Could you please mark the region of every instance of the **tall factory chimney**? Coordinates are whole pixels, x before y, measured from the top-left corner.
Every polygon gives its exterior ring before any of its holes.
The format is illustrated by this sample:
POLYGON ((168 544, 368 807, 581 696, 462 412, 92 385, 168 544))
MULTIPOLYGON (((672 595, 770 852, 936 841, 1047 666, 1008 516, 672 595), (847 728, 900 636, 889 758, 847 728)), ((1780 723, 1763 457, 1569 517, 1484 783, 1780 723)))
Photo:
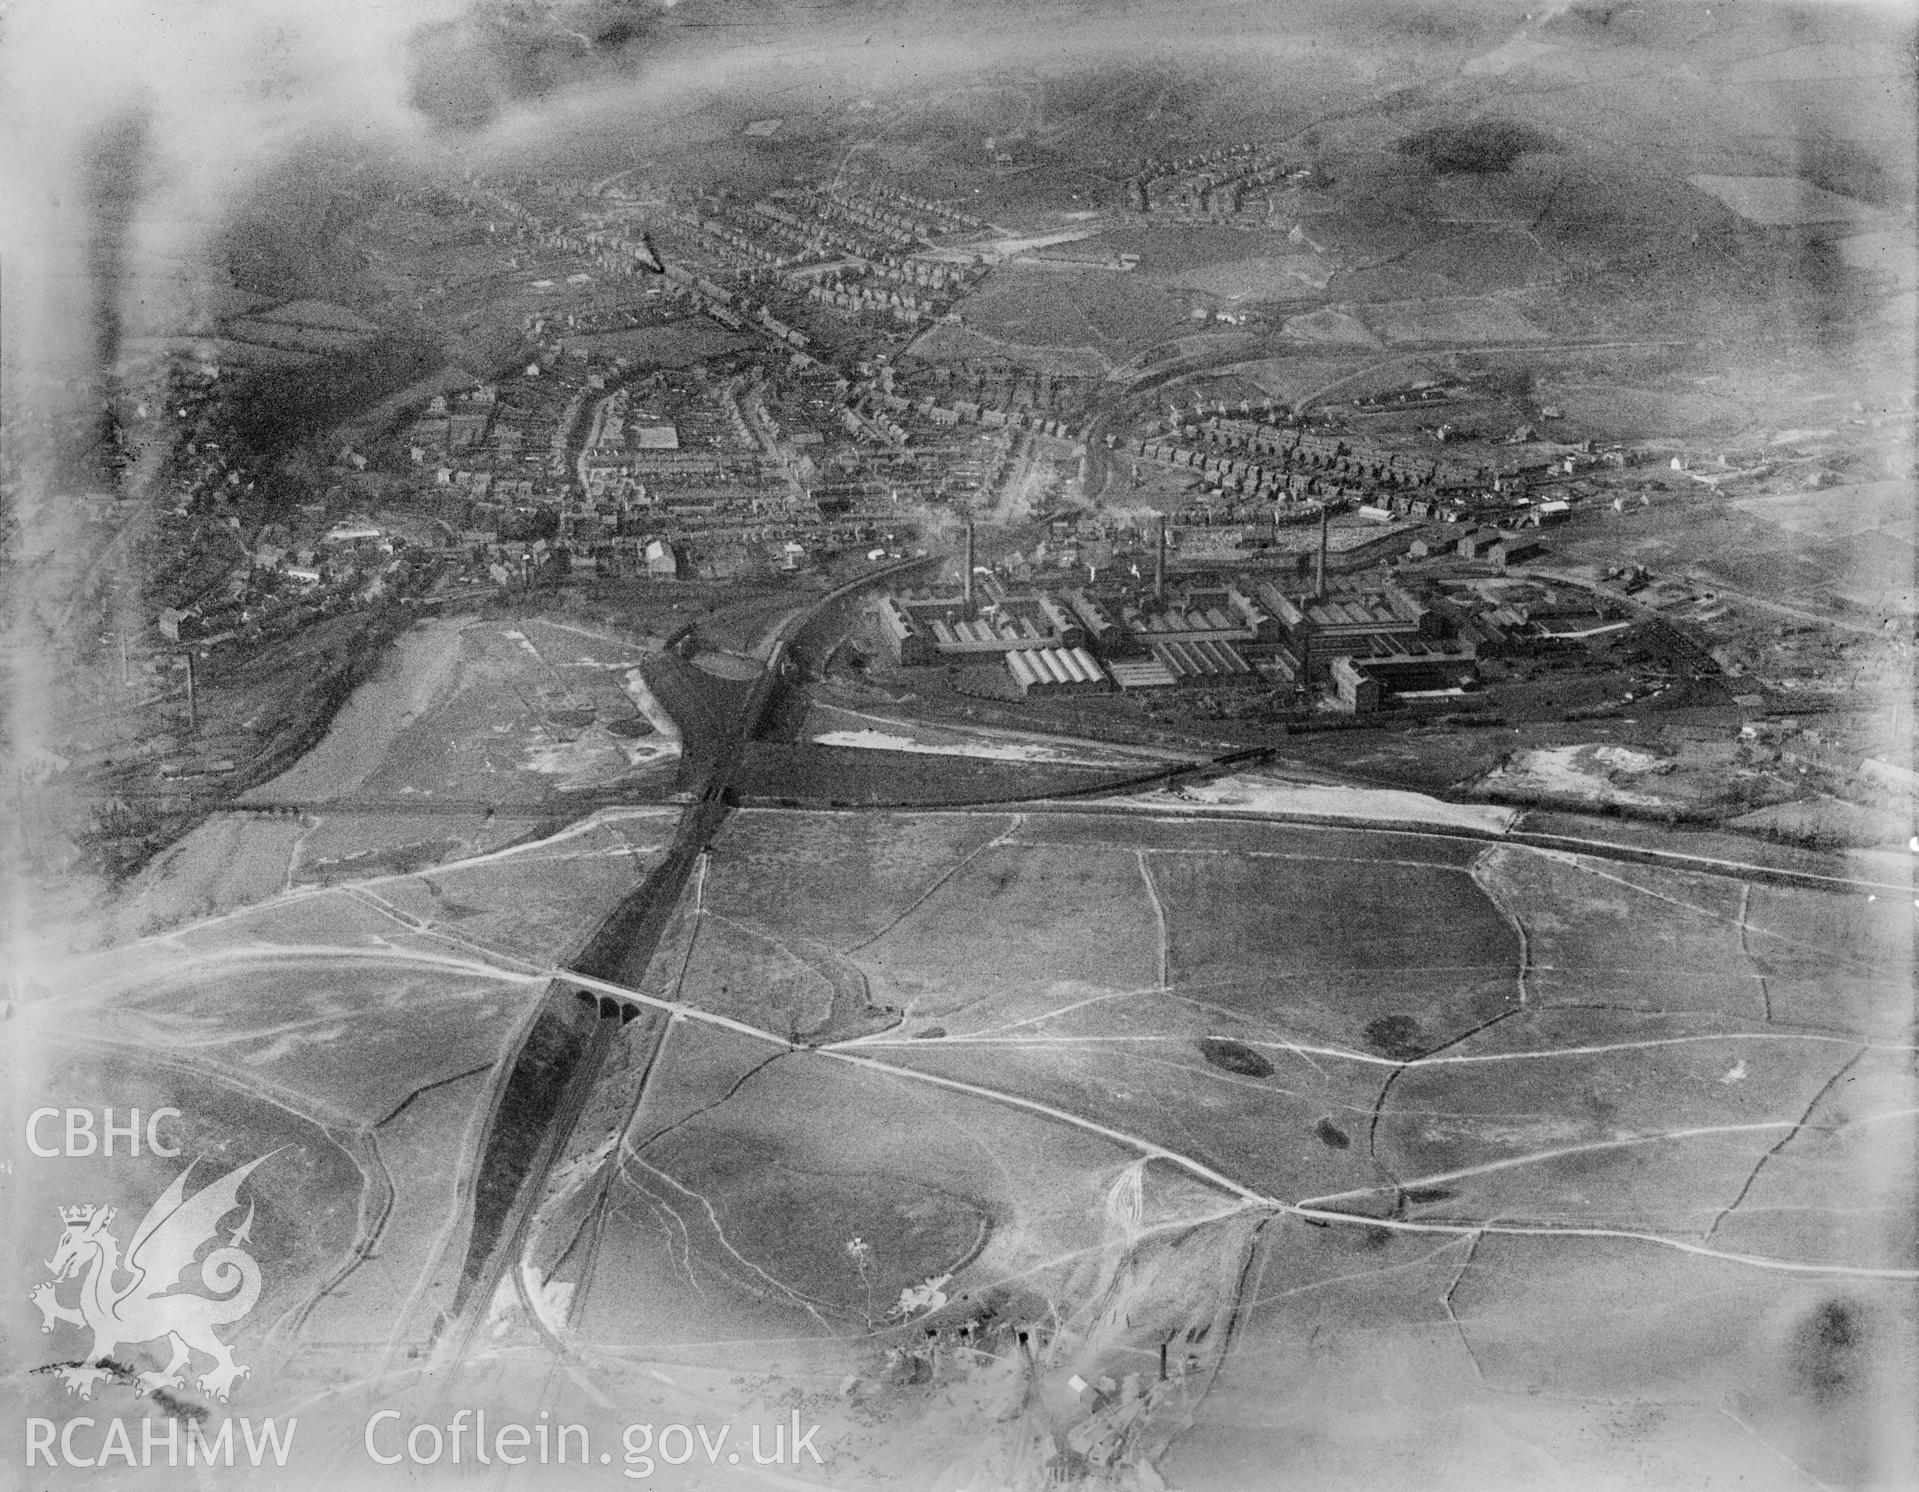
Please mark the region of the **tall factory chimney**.
POLYGON ((1326 589, 1326 567, 1328 544, 1328 526, 1329 514, 1327 506, 1322 502, 1320 510, 1320 519, 1315 571, 1314 595, 1323 599, 1326 589))
POLYGON ((1154 568, 1154 595, 1156 600, 1163 599, 1167 542, 1166 523, 1165 514, 1160 514, 1158 520, 1154 568))
POLYGON ((975 555, 973 522, 969 519, 965 525, 963 571, 963 611, 966 618, 971 619, 974 612, 974 575, 975 555))

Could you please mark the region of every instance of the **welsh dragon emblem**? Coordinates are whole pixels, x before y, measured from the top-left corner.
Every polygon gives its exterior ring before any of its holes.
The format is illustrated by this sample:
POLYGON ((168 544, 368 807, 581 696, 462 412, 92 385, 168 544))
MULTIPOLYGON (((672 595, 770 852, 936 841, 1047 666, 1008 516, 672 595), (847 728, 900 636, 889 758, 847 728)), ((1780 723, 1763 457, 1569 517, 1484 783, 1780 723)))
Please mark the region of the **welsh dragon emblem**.
POLYGON ((261 1157, 223 1175, 188 1198, 185 1191, 192 1164, 173 1181, 135 1229, 123 1261, 118 1240, 108 1228, 116 1209, 87 1205, 60 1209, 63 1233, 48 1267, 54 1274, 28 1297, 42 1312, 44 1333, 65 1322, 94 1332, 93 1344, 83 1359, 58 1367, 69 1392, 90 1400, 95 1382, 115 1375, 107 1360, 117 1346, 168 1339, 172 1355, 163 1370, 139 1374, 141 1392, 183 1387, 195 1352, 214 1359, 214 1366, 196 1380, 200 1390, 225 1402, 236 1380, 249 1374, 215 1332, 215 1327, 245 1317, 262 1292, 258 1262, 239 1245, 249 1240, 254 1213, 250 1202, 245 1220, 200 1264, 199 1281, 214 1294, 171 1293, 205 1244, 218 1239, 219 1224, 239 1206, 238 1192, 246 1177, 268 1157, 261 1157), (60 1303, 61 1284, 79 1275, 78 1309, 60 1303))

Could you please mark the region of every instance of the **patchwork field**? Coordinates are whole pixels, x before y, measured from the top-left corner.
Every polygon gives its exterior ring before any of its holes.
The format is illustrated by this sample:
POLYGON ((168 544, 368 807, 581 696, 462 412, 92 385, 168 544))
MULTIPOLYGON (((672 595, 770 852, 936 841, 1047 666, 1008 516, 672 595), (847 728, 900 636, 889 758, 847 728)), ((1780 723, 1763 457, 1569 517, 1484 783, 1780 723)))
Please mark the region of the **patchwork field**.
MULTIPOLYGON (((157 1062, 151 1045, 105 1045, 90 1036, 35 1022, 35 1030, 15 1033, 21 1052, 31 1058, 13 1092, 22 1114, 40 1105, 88 1108, 97 1116, 110 1105, 122 1125, 133 1107, 147 1117, 164 1108, 178 1110, 155 1131, 163 1144, 194 1160, 192 1186, 202 1187, 247 1161, 260 1160, 247 1185, 256 1206, 254 1236, 258 1253, 277 1265, 263 1280, 259 1307, 229 1341, 241 1363, 259 1362, 273 1320, 302 1306, 333 1271, 356 1237, 365 1174, 352 1136, 327 1105, 310 1103, 218 1058, 180 1050, 157 1062)), ((134 1156, 122 1138, 114 1155, 31 1157, 35 1183, 64 1206, 91 1204, 120 1213, 116 1232, 123 1245, 129 1242, 148 1207, 180 1173, 182 1162, 143 1151, 134 1156)), ((20 1216, 8 1235, 8 1266, 21 1284, 21 1308, 10 1311, 10 1336, 27 1368, 78 1357, 85 1335, 40 1336, 38 1313, 25 1308, 25 1290, 48 1277, 47 1261, 61 1235, 61 1223, 50 1206, 39 1217, 20 1216)), ((56 1378, 28 1378, 30 1402, 56 1406, 63 1395, 56 1378)), ((129 1342, 126 1354, 139 1371, 159 1367, 164 1360, 164 1341, 150 1363, 129 1342)), ((40 1139, 65 1149, 58 1124, 45 1124, 40 1139)))
POLYGON ((1390 346, 1428 342, 1499 343, 1545 340, 1547 334, 1510 303, 1490 298, 1452 301, 1413 301, 1364 307, 1365 320, 1390 346))
MULTIPOLYGON (((28 624, 12 661, 73 656, 13 798, 73 793, 73 831, 23 822, 31 876, 91 878, 73 928, 29 926, 1 984, 14 1288, 5 1332, 26 1425, 131 1426, 141 1455, 59 1438, 41 1492, 207 1492, 207 1488, 1893 1491, 1919 1484, 1919 1023, 1910 827, 1846 829, 1897 796, 1883 648, 1909 616, 1912 28, 1878 6, 489 6, 484 24, 383 14, 379 54, 403 64, 313 98, 358 57, 319 22, 225 69, 231 100, 265 123, 234 174, 162 57, 95 69, 115 109, 84 159, 45 163, 56 212, 33 242, 91 246, 55 278, 53 365, 7 382, 46 397, 49 439, 8 440, 26 555, 28 624), (966 505, 1007 576, 1078 554, 1095 583, 1161 509, 1196 539, 1171 578, 1200 584, 1206 553, 1284 580, 1309 525, 1256 554, 1224 474, 1127 458, 1186 410, 1323 416, 1367 467, 1363 446, 1493 468, 1469 487, 1576 499, 1543 560, 1634 591, 1716 657, 1713 671, 1655 628, 1556 656, 1487 659, 1488 708, 1292 720, 1286 699, 1190 694, 1060 703, 1064 728, 1284 744, 1247 771, 1027 732, 1047 712, 983 663, 916 680, 855 624, 867 584, 929 584, 966 505), (617 387, 679 429, 683 455, 726 446, 711 484, 645 462, 619 531, 678 544, 683 575, 534 592, 415 621, 338 703, 363 628, 405 608, 314 619, 266 647, 243 585, 188 704, 161 673, 152 698, 92 740, 94 711, 131 699, 162 603, 227 616, 215 593, 243 549, 304 548, 316 529, 365 510, 383 530, 436 550, 545 506, 570 542, 610 532, 567 494, 576 414, 617 387), (273 1470, 138 1464, 187 1426, 301 1421, 299 1450, 273 1470), (493 399, 495 436, 446 459, 494 474, 487 503, 406 429, 437 392, 493 399), (236 1381, 179 1380, 168 1327, 225 1300, 236 1381), (928 438, 927 400, 1033 410, 1066 437, 975 424, 928 438), (808 357, 681 294, 693 278, 804 333, 808 357), (365 408, 302 370, 437 371, 365 408), (107 547, 42 543, 40 489, 84 494, 73 519, 107 547), (331 729, 273 782, 210 765, 331 729), (528 1429, 540 1458, 474 1465, 482 1417, 528 1429), (913 292, 900 313, 839 315, 807 285, 913 292), (170 567, 120 524, 148 496, 167 544, 221 552, 170 567), (769 581, 724 578, 786 536, 809 562, 769 581), (155 1308, 109 1341, 102 1299, 156 1289, 155 1308), (151 381, 118 353, 221 364, 151 381), (669 272, 650 277, 618 246, 656 232, 669 272), (841 589, 873 552, 922 557, 841 589)), ((1378 472, 1318 472, 1322 507, 1378 489, 1378 472)), ((1406 576, 1526 600, 1505 584, 1435 564, 1406 576)), ((1412 533, 1335 515, 1337 551, 1412 533)))
MULTIPOLYGON (((322 1392, 349 1406, 413 1405, 449 1372, 487 1403, 562 1351, 570 1371, 541 1401, 604 1420, 608 1403, 794 1404, 834 1432, 840 1466, 998 1474, 1068 1437, 1190 1488, 1233 1488, 1278 1456, 1328 1486, 1378 1485, 1383 1456, 1442 1487, 1521 1481, 1566 1465, 1619 1485, 1785 1486, 1789 1464, 1835 1486, 1901 1453, 1860 1439, 1912 1382, 1894 1343, 1910 1340, 1915 1257, 1910 912, 1889 900, 1499 843, 1506 814, 1382 799, 1379 828, 1218 816, 1336 810, 1340 800, 1242 778, 1191 804, 1166 795, 1069 812, 734 810, 694 869, 622 1024, 550 975, 666 851, 677 810, 634 807, 480 846, 467 829, 318 809, 300 841, 266 846, 256 895, 223 890, 217 854, 184 854, 173 874, 206 878, 215 910, 62 969, 22 1011, 20 1036, 65 1101, 181 1107, 185 1147, 212 1163, 263 1134, 280 1147, 256 1187, 272 1321, 236 1339, 263 1379, 253 1413, 322 1392), (507 1235, 496 1137, 522 1123, 532 1166, 547 1105, 575 1105, 529 1221, 507 1235), (436 1322, 463 1318, 465 1260, 489 1240, 516 1252, 474 1355, 448 1359, 436 1322), (544 1088, 512 1089, 503 1064, 555 1000, 575 1021, 544 1088), (569 1101, 566 1073, 592 1049, 591 1085, 569 1101)), ((143 1157, 113 1179, 143 1196, 169 1173, 143 1157)))
POLYGON ((1735 500, 1733 505, 1741 511, 1795 535, 1833 540, 1868 539, 1876 543, 1903 544, 1910 551, 1919 532, 1919 518, 1914 515, 1910 483, 1886 481, 1828 488, 1816 492, 1776 494, 1735 500))
MULTIPOLYGON (((1764 499, 1748 511, 1734 504, 1670 503, 1602 535, 1608 562, 1672 567, 1676 558, 1735 591, 1792 603, 1830 606, 1835 596, 1872 614, 1905 612, 1911 606, 1913 554, 1899 521, 1888 514, 1885 527, 1864 527, 1874 514, 1872 508, 1850 513, 1846 489, 1835 488, 1808 495, 1832 501, 1802 508, 1794 499, 1783 500, 1781 518, 1805 525, 1798 533, 1784 534, 1764 499)), ((1583 556, 1594 552, 1595 538, 1569 537, 1564 549, 1583 556)))
POLYGON ((1186 304, 1178 296, 1132 275, 1117 275, 1109 271, 1072 272, 1012 267, 998 268, 964 304, 966 323, 991 336, 1029 345, 1095 348, 1119 359, 1134 354, 1175 332, 1186 320, 1186 304))
POLYGON ((1437 274, 1467 293, 1487 293, 1516 288, 1554 276, 1555 266, 1528 235, 1514 229, 1472 230, 1443 240, 1408 257, 1405 267, 1437 274))
POLYGON ((1168 283, 1234 301, 1297 300, 1311 298, 1324 290, 1336 271, 1334 265, 1311 254, 1296 254, 1238 259, 1166 276, 1168 283))
POLYGON ((569 350, 624 356, 639 366, 676 368, 686 366, 752 345, 752 339, 732 333, 705 317, 692 317, 669 323, 626 330, 569 335, 565 340, 569 350))
MULTIPOLYGON (((1895 1356, 1804 1346, 1838 1310, 1856 1339, 1901 1340, 1915 1264, 1907 1116, 1916 1103, 1904 919, 1856 897, 1409 832, 1194 820, 1132 810, 1069 814, 740 812, 720 836, 645 984, 656 996, 740 1025, 676 1024, 577 1213, 547 1251, 581 1347, 639 1333, 711 1362, 713 1337, 756 1340, 778 1374, 867 1373, 883 1348, 896 1363, 917 1319, 942 1332, 990 1310, 1033 1335, 1038 1391, 1059 1434, 1107 1435, 1063 1381, 1146 1371, 1171 1339, 1176 1384, 1116 1440, 1190 1486, 1230 1488, 1277 1453, 1333 1485, 1376 1485, 1380 1454, 1429 1468, 1436 1486, 1569 1464, 1612 1478, 1627 1464, 1703 1485, 1776 1485, 1788 1459, 1823 1477, 1883 1455, 1846 1437, 1907 1382, 1895 1356), (890 1028, 812 1046, 794 1039, 850 983, 898 1014, 890 1028), (1791 1358, 1850 1352, 1841 1394, 1791 1358), (1184 1403, 1203 1433, 1182 1434, 1163 1416, 1184 1403), (1808 1009, 1815 969, 1826 1008, 1808 1009)), ((867 1403, 876 1446, 953 1427, 902 1387, 867 1403)), ((942 1381, 988 1406, 1000 1380, 962 1353, 942 1381)))
MULTIPOLYGON (((555 833, 454 815, 410 820, 324 810, 303 821, 228 816, 210 821, 176 848, 115 924, 116 944, 43 970, 35 999, 16 1010, 13 1039, 27 1083, 14 1093, 17 1103, 114 1111, 176 1109, 158 1134, 191 1168, 195 1190, 249 1159, 260 1160, 223 1232, 246 1231, 265 1282, 258 1306, 228 1339, 241 1363, 294 1397, 350 1360, 361 1374, 378 1366, 404 1322, 453 1304, 477 1132, 553 963, 567 958, 657 860, 678 821, 677 809, 613 810, 555 833)), ((116 1201, 123 1244, 183 1163, 144 1151, 129 1156, 124 1138, 114 1158, 33 1160, 52 1196, 116 1201)), ((133 1372, 160 1367, 165 1341, 119 1349, 133 1372)), ((40 1229, 14 1231, 15 1247, 44 1260, 51 1244, 40 1229)), ((45 1352, 76 1351, 83 1338, 48 1337, 45 1352)), ((61 1385, 41 1377, 32 1392, 53 1404, 61 1385)), ((102 1390, 112 1403, 131 1389, 115 1381, 102 1390)), ((14 1259, 22 1280, 38 1266, 14 1259)))

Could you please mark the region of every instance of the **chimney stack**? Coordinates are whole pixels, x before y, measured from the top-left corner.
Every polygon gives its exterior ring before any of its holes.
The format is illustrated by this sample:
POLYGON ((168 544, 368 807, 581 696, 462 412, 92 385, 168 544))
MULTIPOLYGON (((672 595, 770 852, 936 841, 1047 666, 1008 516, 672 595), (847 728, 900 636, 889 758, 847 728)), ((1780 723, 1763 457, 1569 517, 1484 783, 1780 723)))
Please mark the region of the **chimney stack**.
POLYGON ((1322 502, 1320 510, 1319 537, 1316 556, 1314 594, 1318 598, 1323 598, 1326 590, 1326 567, 1328 544, 1328 523, 1329 515, 1327 506, 1322 502))
POLYGON ((1156 600, 1163 599, 1167 540, 1165 514, 1158 516, 1158 525, 1154 569, 1154 595, 1156 600))
POLYGON ((973 524, 969 518, 965 526, 963 572, 963 609, 965 617, 970 619, 974 612, 974 573, 975 557, 973 524))

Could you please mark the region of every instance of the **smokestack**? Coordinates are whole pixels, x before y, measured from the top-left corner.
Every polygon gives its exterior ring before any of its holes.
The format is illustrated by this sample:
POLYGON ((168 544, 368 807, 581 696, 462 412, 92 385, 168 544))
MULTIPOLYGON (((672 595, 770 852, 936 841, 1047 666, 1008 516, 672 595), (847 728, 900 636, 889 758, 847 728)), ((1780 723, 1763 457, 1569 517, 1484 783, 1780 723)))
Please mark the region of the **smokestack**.
POLYGON ((1314 593, 1315 597, 1324 598, 1326 585, 1326 567, 1328 544, 1328 524, 1329 514, 1326 505, 1322 502, 1320 510, 1320 518, 1318 542, 1316 557, 1314 593))
POLYGON ((974 607, 974 568, 975 562, 974 529, 970 520, 966 523, 964 544, 963 605, 964 614, 968 619, 972 618, 974 607))
POLYGON ((1167 542, 1165 514, 1160 514, 1158 520, 1154 572, 1154 595, 1156 600, 1163 599, 1167 542))

